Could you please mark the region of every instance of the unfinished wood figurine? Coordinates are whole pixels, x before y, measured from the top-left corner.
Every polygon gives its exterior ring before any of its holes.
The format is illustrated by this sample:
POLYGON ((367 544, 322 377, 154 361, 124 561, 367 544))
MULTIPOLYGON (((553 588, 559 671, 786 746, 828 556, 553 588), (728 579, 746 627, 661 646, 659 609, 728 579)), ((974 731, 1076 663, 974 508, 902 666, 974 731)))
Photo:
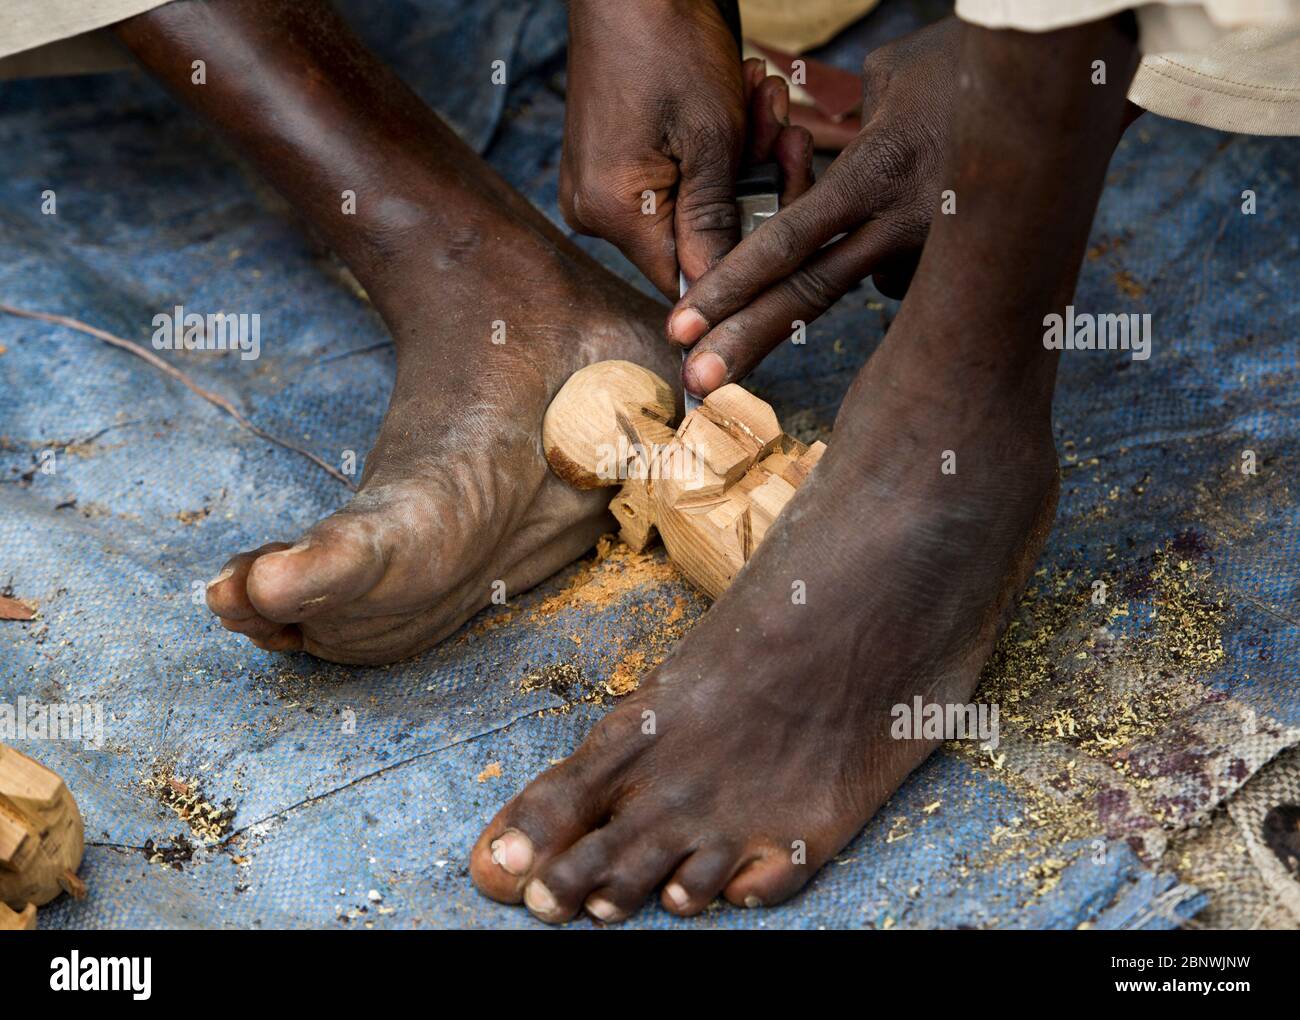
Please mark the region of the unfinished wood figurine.
POLYGON ((74 800, 59 776, 30 758, 5 745, 0 745, 0 930, 35 928, 36 908, 50 901, 63 890, 78 898, 85 895, 85 887, 76 874, 84 849, 83 821, 74 800))
POLYGON ((728 586, 826 449, 824 442, 807 446, 783 433, 771 406, 733 383, 707 396, 700 407, 688 414, 675 432, 666 424, 673 416, 672 390, 652 372, 626 362, 598 362, 579 371, 558 391, 543 422, 543 444, 548 462, 560 477, 582 488, 621 485, 609 508, 620 524, 620 537, 636 551, 644 550, 657 530, 674 564, 694 584, 716 599, 728 586))

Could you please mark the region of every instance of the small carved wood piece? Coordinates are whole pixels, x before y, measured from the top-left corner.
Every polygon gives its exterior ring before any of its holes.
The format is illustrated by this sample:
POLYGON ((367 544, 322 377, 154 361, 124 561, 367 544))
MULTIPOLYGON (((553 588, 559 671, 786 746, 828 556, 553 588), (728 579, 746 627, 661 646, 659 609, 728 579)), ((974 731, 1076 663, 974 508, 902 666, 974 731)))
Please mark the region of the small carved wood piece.
POLYGON ((542 429, 543 447, 547 461, 560 478, 579 489, 592 489, 614 484, 618 479, 611 469, 620 436, 619 416, 658 422, 665 426, 674 416, 675 402, 672 388, 653 372, 631 362, 612 360, 587 366, 570 377, 545 412, 542 429))
POLYGON ((36 907, 50 901, 62 890, 78 898, 85 895, 85 887, 76 874, 84 849, 83 821, 74 800, 58 775, 10 747, 0 744, 0 929, 29 929, 35 926, 36 907))
POLYGON ((658 531, 674 563, 688 579, 715 599, 726 589, 825 450, 824 442, 806 446, 782 432, 772 407, 734 383, 707 396, 699 408, 687 415, 675 433, 665 424, 671 417, 671 389, 647 370, 631 366, 655 381, 653 385, 637 374, 635 385, 629 385, 628 362, 602 362, 584 368, 565 384, 548 409, 544 426, 544 446, 549 463, 561 478, 589 482, 581 487, 622 484, 609 507, 621 526, 620 538, 640 552, 658 531), (656 396, 650 411, 646 411, 647 393, 656 396))

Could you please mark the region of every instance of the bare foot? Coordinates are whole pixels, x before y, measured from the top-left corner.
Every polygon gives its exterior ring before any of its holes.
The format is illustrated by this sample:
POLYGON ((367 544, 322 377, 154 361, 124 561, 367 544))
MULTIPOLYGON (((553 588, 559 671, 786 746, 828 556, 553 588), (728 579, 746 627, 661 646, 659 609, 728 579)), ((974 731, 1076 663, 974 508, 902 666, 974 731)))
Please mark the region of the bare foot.
POLYGON ((973 396, 940 408, 927 395, 935 373, 911 374, 897 364, 901 337, 880 349, 847 399, 829 450, 733 586, 643 686, 600 722, 575 754, 540 777, 500 811, 473 849, 471 869, 477 887, 496 900, 524 903, 543 921, 563 922, 583 909, 605 922, 626 918, 663 882, 663 906, 683 916, 700 912, 720 893, 737 906, 772 905, 790 896, 853 837, 937 742, 890 739, 891 708, 920 696, 927 702, 965 704, 1041 547, 1054 510, 1057 472, 1046 399, 1005 402, 973 396), (956 451, 957 475, 940 471, 944 450, 956 451), (806 592, 806 605, 791 597, 796 588, 806 592))
POLYGON ((540 448, 540 424, 551 397, 573 372, 592 361, 615 358, 642 363, 669 380, 681 371, 659 334, 665 310, 600 268, 479 158, 375 57, 324 0, 223 0, 214 3, 164 5, 114 26, 120 38, 177 96, 229 136, 358 276, 393 334, 399 359, 394 393, 356 499, 298 539, 236 555, 208 586, 208 603, 224 624, 266 649, 307 651, 340 662, 383 663, 416 653, 441 639, 489 601, 497 581, 511 594, 536 583, 584 551, 613 520, 605 516, 609 494, 572 492, 549 473, 540 448), (213 74, 200 88, 192 80, 189 54, 198 38, 213 74))
POLYGON ((398 344, 396 386, 375 447, 367 457, 361 489, 351 502, 293 543, 277 543, 235 556, 208 586, 208 604, 225 626, 269 650, 303 650, 329 660, 350 663, 389 663, 435 644, 489 602, 499 580, 510 596, 541 581, 577 557, 614 525, 607 513, 609 491, 577 493, 550 473, 541 451, 540 425, 551 398, 572 372, 593 361, 615 358, 639 362, 669 380, 680 375, 673 354, 659 336, 664 310, 566 245, 555 241, 535 210, 508 210, 468 195, 452 195, 444 203, 461 222, 419 237, 415 265, 391 272, 386 288, 374 297, 398 344), (494 321, 505 322, 504 343, 492 343, 494 321))
POLYGON ((1112 145, 1123 129, 1128 78, 1136 59, 1130 22, 1104 22, 1041 36, 964 27, 947 175, 964 205, 960 216, 937 216, 908 296, 886 339, 847 394, 829 449, 724 596, 644 685, 599 723, 578 750, 511 800, 483 831, 471 855, 471 875, 481 891, 500 902, 520 902, 546 922, 563 922, 583 909, 604 922, 627 918, 661 883, 663 907, 682 916, 701 912, 719 892, 737 906, 773 905, 792 895, 851 838, 938 743, 891 733, 897 704, 966 705, 1048 532, 1059 484, 1050 420, 1057 354, 1044 348, 1043 317, 1070 301, 1112 145), (1116 72, 1109 85, 1092 87, 1081 72, 1100 52, 1116 72))

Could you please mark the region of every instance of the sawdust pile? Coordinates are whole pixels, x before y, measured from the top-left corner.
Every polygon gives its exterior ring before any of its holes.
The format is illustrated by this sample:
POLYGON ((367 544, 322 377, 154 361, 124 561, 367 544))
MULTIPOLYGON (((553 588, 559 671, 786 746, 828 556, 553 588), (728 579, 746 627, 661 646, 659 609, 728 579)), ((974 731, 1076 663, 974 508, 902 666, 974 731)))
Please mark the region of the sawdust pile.
POLYGON ((981 769, 992 769, 1029 803, 1024 815, 997 829, 977 868, 1018 862, 1032 898, 1054 889, 1070 862, 1056 855, 1073 840, 1082 852, 1096 853, 1100 841, 1142 832, 1127 841, 1141 855, 1162 850, 1165 831, 1180 825, 1195 806, 1162 796, 1169 787, 1188 778, 1202 782, 1213 767, 1211 755, 1169 753, 1174 744, 1183 749, 1204 735, 1182 719, 1195 719, 1200 708, 1221 698, 1200 681, 1224 661, 1225 595, 1215 584, 1196 537, 1184 533, 1150 556, 1103 576, 1084 569, 1040 569, 1025 592, 1013 620, 983 672, 975 700, 999 705, 1002 742, 997 753, 962 741, 948 745, 981 769))
POLYGON ((678 579, 676 571, 665 557, 651 552, 635 553, 613 535, 605 535, 598 540, 594 558, 583 565, 562 591, 544 600, 532 610, 531 619, 537 623, 564 611, 589 608, 602 609, 616 605, 632 595, 678 579))
POLYGON ((169 809, 182 821, 186 823, 193 835, 204 843, 219 843, 228 832, 235 815, 234 807, 228 799, 219 806, 207 800, 198 781, 174 775, 168 766, 160 766, 146 782, 146 788, 152 797, 169 809))
MULTIPOLYGON (((529 671, 520 682, 520 690, 526 692, 546 688, 567 702, 552 712, 566 712, 578 703, 599 704, 634 692, 642 679, 664 660, 707 606, 709 601, 685 584, 662 550, 635 552, 609 534, 599 540, 594 556, 578 567, 563 588, 528 610, 527 622, 545 625, 580 650, 589 648, 592 627, 613 609, 618 611, 620 627, 613 637, 614 648, 584 669, 571 661, 529 671)), ((611 639, 607 627, 603 639, 611 639)))
POLYGON ((1223 661, 1222 633, 1225 597, 1212 586, 1208 569, 1177 551, 1178 539, 1124 577, 1104 579, 1072 569, 1051 573, 1041 568, 1023 597, 1018 612, 984 670, 977 697, 1000 705, 1001 718, 1041 738, 1062 740, 1095 757, 1102 757, 1140 736, 1152 734, 1169 716, 1169 710, 1187 697, 1204 698, 1205 688, 1194 681, 1223 661), (1049 684, 1060 697, 1052 699, 1051 713, 1044 714, 1044 687, 1049 684))

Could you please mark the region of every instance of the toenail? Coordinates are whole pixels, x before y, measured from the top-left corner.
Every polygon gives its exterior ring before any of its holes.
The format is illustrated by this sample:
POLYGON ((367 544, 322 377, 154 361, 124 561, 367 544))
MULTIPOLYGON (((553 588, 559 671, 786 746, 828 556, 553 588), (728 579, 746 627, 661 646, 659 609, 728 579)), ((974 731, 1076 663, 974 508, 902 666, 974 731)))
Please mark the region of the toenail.
POLYGON ((516 830, 507 830, 499 838, 491 843, 492 861, 509 873, 515 875, 524 875, 531 867, 534 855, 531 841, 523 834, 516 830))
POLYGON ((683 344, 693 344, 708 331, 708 323, 696 309, 688 307, 678 311, 671 316, 669 323, 669 332, 674 339, 683 344))
POLYGON ((585 902, 585 909, 597 919, 607 923, 615 921, 620 917, 621 913, 617 906, 605 898, 597 896, 592 896, 585 902))
POLYGON ((524 897, 525 905, 534 913, 540 915, 549 915, 555 912, 558 904, 554 896, 544 884, 538 879, 534 879, 526 887, 524 897))
POLYGON ((217 575, 207 582, 206 588, 209 589, 218 584, 226 580, 232 576, 234 572, 234 566, 228 566, 217 575))
POLYGON ((678 909, 686 909, 691 901, 688 893, 680 883, 673 882, 665 886, 664 892, 669 901, 678 909))
POLYGON ((722 385, 726 381, 727 368, 725 362, 714 352, 705 352, 690 359, 687 363, 685 371, 686 388, 693 393, 708 394, 722 385))
POLYGON ((744 899, 744 906, 751 909, 760 907, 763 905, 761 900, 757 895, 749 894, 744 899))

